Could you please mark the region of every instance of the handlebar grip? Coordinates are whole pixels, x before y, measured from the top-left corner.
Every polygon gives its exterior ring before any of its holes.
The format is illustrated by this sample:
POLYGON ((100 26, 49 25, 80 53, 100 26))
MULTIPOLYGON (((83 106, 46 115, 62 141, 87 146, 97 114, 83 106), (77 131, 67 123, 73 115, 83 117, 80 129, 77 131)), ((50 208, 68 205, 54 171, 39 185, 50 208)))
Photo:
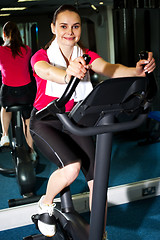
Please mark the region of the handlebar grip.
POLYGON ((91 59, 89 55, 87 54, 83 54, 83 57, 86 63, 86 65, 88 65, 91 59))
MULTIPOLYGON (((141 60, 147 60, 148 58, 148 51, 141 51, 139 54, 140 61, 141 60)), ((147 72, 145 72, 146 76, 147 76, 150 74, 147 72)), ((146 65, 145 63, 144 66, 146 65)))
POLYGON ((139 53, 139 57, 141 60, 146 59, 144 60, 148 59, 148 51, 142 51, 139 53))
MULTIPOLYGON (((71 79, 68 84, 62 96, 57 101, 57 107, 59 108, 64 107, 67 102, 68 102, 75 90, 77 86, 80 81, 81 80, 77 78, 73 76, 72 75, 71 79)), ((83 57, 86 62, 86 64, 90 64, 89 63, 91 59, 89 55, 88 54, 84 54, 83 57)))
MULTIPOLYGON (((157 88, 157 83, 155 78, 153 72, 150 73, 146 72, 146 74, 145 72, 146 76, 149 80, 149 87, 148 96, 148 100, 152 100, 155 95, 156 95, 158 87, 157 88)), ((143 59, 147 60, 148 58, 148 51, 141 51, 139 54, 140 59, 143 60, 143 59)))

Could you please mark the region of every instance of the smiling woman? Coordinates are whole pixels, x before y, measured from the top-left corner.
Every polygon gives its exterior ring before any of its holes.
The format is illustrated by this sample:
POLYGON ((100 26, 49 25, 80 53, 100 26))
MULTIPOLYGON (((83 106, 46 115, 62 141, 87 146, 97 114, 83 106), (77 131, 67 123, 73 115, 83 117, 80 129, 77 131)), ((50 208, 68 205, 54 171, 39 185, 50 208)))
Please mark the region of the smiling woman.
MULTIPOLYGON (((87 181, 90 192, 90 207, 92 200, 93 181, 94 171, 94 161, 95 149, 92 137, 77 136, 64 132, 60 121, 55 118, 43 121, 37 119, 36 112, 44 108, 54 100, 61 97, 67 85, 70 81, 72 76, 81 79, 71 98, 66 105, 66 111, 70 111, 76 103, 84 99, 92 90, 92 85, 90 79, 89 69, 106 77, 145 76, 145 71, 153 71, 155 67, 155 62, 151 52, 148 55, 148 59, 138 61, 135 67, 129 67, 119 64, 112 64, 106 61, 96 53, 86 48, 82 47, 79 43, 81 32, 81 19, 79 13, 75 7, 70 5, 62 5, 55 11, 51 28, 53 35, 52 40, 46 45, 45 49, 41 49, 33 55, 31 62, 37 84, 37 92, 31 117, 30 128, 31 134, 36 145, 49 160, 57 165, 59 169, 53 172, 50 177, 48 183, 46 193, 40 200, 38 204, 38 210, 39 214, 46 213, 53 217, 54 207, 53 200, 60 191, 71 184, 77 177, 81 168, 87 181), (82 56, 84 54, 88 54, 91 60, 89 64, 86 63, 82 56), (146 69, 143 68, 146 63, 146 69)), ((45 235, 51 236, 55 235, 55 227, 54 223, 46 228, 45 224, 41 222, 39 228, 41 232, 45 235)))

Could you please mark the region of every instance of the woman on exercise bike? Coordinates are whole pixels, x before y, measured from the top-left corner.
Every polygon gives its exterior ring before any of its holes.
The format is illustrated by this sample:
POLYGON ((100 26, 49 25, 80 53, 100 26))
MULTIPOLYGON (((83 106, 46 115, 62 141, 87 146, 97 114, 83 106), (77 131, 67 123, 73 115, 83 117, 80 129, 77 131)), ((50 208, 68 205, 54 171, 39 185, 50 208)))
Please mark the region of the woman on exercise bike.
MULTIPOLYGON (((49 179, 46 193, 40 200, 38 204, 38 210, 39 214, 43 213, 47 213, 52 216, 54 209, 53 199, 61 190, 72 183, 78 176, 80 169, 82 169, 88 184, 90 192, 90 206, 92 199, 94 161, 95 147, 91 137, 85 137, 75 136, 62 130, 62 125, 59 120, 52 118, 44 120, 38 120, 35 115, 37 111, 42 109, 55 99, 60 97, 64 91, 72 76, 74 76, 81 79, 71 99, 66 105, 66 111, 70 111, 77 102, 83 99, 89 94, 92 89, 92 85, 90 81, 89 70, 90 69, 99 74, 112 78, 130 76, 145 76, 145 71, 152 72, 155 68, 155 62, 150 51, 148 55, 148 59, 137 62, 136 67, 131 68, 118 64, 111 64, 103 59, 96 53, 89 50, 83 47, 80 42, 81 30, 81 19, 77 9, 70 5, 63 5, 55 11, 51 25, 51 30, 53 34, 53 38, 45 47, 34 54, 31 60, 31 65, 32 65, 37 84, 37 94, 34 104, 34 108, 31 115, 30 130, 35 143, 45 156, 58 166, 58 170, 52 173, 49 179), (88 54, 91 58, 90 64, 87 66, 82 56, 84 53, 88 54), (143 68, 145 63, 147 65, 143 68)), ((39 229, 43 235, 52 236, 55 234, 55 225, 48 225, 41 222, 39 229)), ((104 239, 106 239, 105 232, 104 234, 104 239)))
MULTIPOLYGON (((5 146, 9 146, 10 142, 9 141, 8 131, 10 122, 12 117, 12 112, 6 112, 5 107, 14 105, 23 104, 33 104, 35 96, 36 90, 31 80, 29 68, 30 59, 31 55, 31 50, 29 46, 23 44, 19 30, 17 26, 14 22, 8 21, 3 27, 3 36, 4 44, 0 48, 0 69, 2 76, 2 85, 0 91, 1 115, 2 134, 1 141, 1 147, 5 146)), ((33 145, 33 141, 29 130, 30 114, 31 110, 26 110, 22 112, 23 117, 23 121, 24 133, 29 149, 30 155, 32 160, 36 161, 37 154, 34 150, 33 145)))

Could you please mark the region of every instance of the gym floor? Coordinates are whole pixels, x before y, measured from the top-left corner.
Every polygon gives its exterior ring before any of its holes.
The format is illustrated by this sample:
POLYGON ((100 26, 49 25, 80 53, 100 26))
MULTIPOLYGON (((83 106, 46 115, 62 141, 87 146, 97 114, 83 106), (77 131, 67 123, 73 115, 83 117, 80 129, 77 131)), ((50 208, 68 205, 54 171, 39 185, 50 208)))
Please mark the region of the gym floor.
MULTIPOLYGON (((109 185, 112 188, 126 184, 134 184, 134 182, 140 182, 144 180, 160 178, 160 164, 159 160, 160 152, 160 144, 159 142, 152 144, 140 146, 138 143, 142 140, 125 137, 125 138, 120 135, 116 135, 114 138, 111 164, 109 185)), ((159 226, 160 220, 160 197, 151 197, 151 198, 118 205, 114 205, 112 202, 112 207, 109 207, 108 212, 107 230, 109 239, 120 240, 120 239, 127 240, 143 240, 141 239, 148 240, 150 239, 159 240, 160 232, 159 226)), ((0 175, 0 180, 3 187, 1 189, 1 198, 0 203, 1 209, 8 208, 7 200, 13 198, 20 198, 20 195, 16 180, 13 176, 0 175)), ((37 169, 37 175, 38 179, 36 193, 40 195, 44 194, 47 182, 47 178, 56 167, 48 161, 39 153, 39 165, 37 169)), ((33 224, 24 227, 16 228, 0 232, 0 239, 11 239, 15 240, 22 239, 22 237, 37 233, 33 224)), ((71 188, 72 194, 88 191, 82 172, 76 181, 72 184, 71 188)), ((10 161, 9 153, 0 153, 0 164, 6 163, 10 161)), ((84 215, 89 221, 89 213, 84 215)))

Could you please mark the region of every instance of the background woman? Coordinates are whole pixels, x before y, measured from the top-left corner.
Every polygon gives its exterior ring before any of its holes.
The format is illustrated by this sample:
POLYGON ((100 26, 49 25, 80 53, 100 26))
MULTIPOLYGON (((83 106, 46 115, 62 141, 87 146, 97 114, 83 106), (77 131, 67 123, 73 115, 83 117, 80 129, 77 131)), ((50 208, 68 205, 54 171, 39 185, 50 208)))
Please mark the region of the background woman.
MULTIPOLYGON (((1 109, 1 119, 2 131, 1 146, 9 146, 9 138, 8 133, 9 125, 11 120, 12 114, 11 112, 6 112, 5 107, 20 104, 33 104, 35 96, 35 88, 31 80, 30 75, 29 66, 31 54, 31 50, 29 46, 23 44, 18 27, 14 22, 8 21, 3 27, 3 36, 4 44, 0 48, 0 69, 2 76, 2 84, 0 93, 1 109)), ((30 113, 31 110, 27 110, 22 112, 23 118, 24 134, 28 145, 32 160, 36 160, 37 155, 33 148, 33 141, 29 131, 30 113)))

